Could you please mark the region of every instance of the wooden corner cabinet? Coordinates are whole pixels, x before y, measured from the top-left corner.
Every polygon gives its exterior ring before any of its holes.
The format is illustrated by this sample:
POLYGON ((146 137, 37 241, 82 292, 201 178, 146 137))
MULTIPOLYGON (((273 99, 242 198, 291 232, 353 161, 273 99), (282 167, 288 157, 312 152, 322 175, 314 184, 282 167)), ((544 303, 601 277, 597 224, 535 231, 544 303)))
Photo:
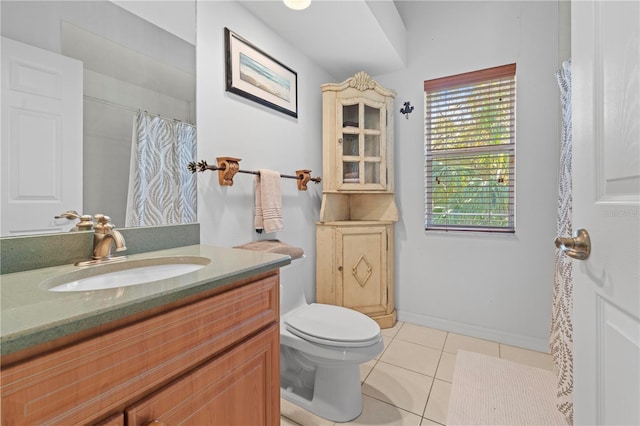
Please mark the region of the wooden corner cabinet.
POLYGON ((340 84, 323 84, 323 192, 320 219, 317 226, 316 302, 345 306, 369 315, 383 328, 392 327, 396 321, 394 298, 394 224, 399 219, 395 201, 393 179, 393 104, 395 92, 380 85, 364 72, 360 72, 340 84))
POLYGON ((230 290, 198 298, 177 306, 164 308, 145 318, 135 318, 108 331, 98 330, 78 341, 21 361, 2 366, 2 424, 29 425, 41 424, 152 425, 190 424, 195 425, 274 425, 280 423, 279 322, 279 276, 277 270, 232 284, 230 290))

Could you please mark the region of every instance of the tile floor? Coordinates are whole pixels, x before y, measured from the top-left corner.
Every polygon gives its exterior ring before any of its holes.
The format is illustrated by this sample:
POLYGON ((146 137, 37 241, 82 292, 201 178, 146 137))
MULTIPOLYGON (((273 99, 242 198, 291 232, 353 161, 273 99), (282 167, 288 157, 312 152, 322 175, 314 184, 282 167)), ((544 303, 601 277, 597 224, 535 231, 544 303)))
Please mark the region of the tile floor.
MULTIPOLYGON (((552 370, 553 366, 551 355, 480 339, 411 324, 398 322, 394 328, 382 330, 385 344, 385 349, 379 357, 367 363, 361 365, 361 371, 363 398, 363 413, 351 422, 337 425, 445 425, 456 354, 459 349, 477 352, 540 368, 552 370)), ((281 404, 281 426, 298 426, 333 425, 334 423, 316 416, 282 399, 281 404)))

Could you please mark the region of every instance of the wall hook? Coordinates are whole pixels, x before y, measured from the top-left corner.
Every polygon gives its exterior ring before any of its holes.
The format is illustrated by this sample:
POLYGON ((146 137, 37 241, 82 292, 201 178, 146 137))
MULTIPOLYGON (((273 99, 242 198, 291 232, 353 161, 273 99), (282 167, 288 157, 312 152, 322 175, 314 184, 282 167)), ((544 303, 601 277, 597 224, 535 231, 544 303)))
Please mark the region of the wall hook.
POLYGON ((409 114, 414 110, 414 106, 412 106, 410 105, 410 101, 406 101, 408 102, 404 102, 404 107, 400 109, 400 112, 405 115, 405 118, 408 119, 408 114, 409 114))

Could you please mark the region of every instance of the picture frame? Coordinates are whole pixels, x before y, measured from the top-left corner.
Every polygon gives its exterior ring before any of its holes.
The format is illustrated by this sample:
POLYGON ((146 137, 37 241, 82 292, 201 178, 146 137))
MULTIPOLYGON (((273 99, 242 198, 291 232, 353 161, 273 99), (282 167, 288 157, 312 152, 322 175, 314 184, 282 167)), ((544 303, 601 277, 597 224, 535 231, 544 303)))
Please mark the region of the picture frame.
POLYGON ((224 32, 225 40, 226 90, 293 117, 298 118, 297 87, 297 73, 255 46, 232 31, 225 27, 224 32))

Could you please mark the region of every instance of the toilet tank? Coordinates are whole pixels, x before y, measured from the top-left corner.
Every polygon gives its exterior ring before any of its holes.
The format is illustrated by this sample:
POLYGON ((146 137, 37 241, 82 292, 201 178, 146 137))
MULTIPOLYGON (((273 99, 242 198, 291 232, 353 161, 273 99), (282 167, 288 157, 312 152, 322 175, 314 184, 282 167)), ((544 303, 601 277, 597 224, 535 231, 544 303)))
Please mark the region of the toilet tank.
POLYGON ((305 291, 306 286, 305 267, 307 262, 306 255, 294 260, 288 265, 280 269, 280 315, 283 315, 298 307, 306 304, 305 291))

